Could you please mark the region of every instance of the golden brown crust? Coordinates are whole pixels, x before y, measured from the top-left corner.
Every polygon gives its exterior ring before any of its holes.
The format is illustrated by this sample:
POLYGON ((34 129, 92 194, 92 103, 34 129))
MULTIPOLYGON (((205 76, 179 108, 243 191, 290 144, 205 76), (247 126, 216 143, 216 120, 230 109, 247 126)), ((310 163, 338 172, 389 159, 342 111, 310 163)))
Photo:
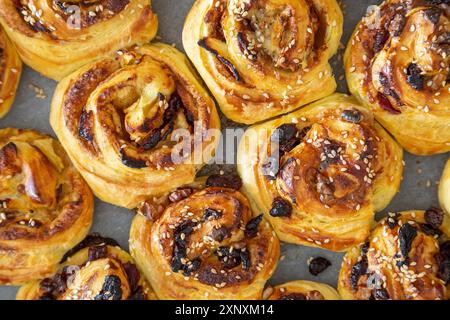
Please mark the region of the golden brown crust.
POLYGON ((129 50, 121 50, 113 57, 97 61, 84 67, 63 80, 57 87, 52 103, 51 124, 75 165, 84 177, 98 197, 107 202, 132 209, 150 196, 167 192, 179 186, 194 181, 196 172, 212 157, 205 150, 214 150, 218 143, 209 129, 220 129, 220 121, 213 101, 197 79, 185 56, 171 46, 160 44, 151 44, 129 50))
POLYGON ((130 234, 130 250, 138 266, 143 270, 155 291, 160 299, 260 299, 266 282, 274 272, 279 256, 279 242, 268 222, 261 217, 254 218, 247 199, 238 191, 220 187, 205 187, 199 182, 196 191, 186 198, 170 204, 164 203, 161 217, 154 222, 140 213, 134 218, 130 234))
POLYGON ((0 22, 3 26, 14 43, 23 61, 30 66, 44 75, 53 79, 59 80, 89 62, 105 56, 121 48, 139 44, 147 43, 155 37, 158 25, 157 16, 153 13, 150 0, 120 0, 80 1, 55 1, 39 0, 31 2, 23 0, 5 0, 0 3, 0 22))
POLYGON ((405 1, 401 0, 387 0, 361 20, 348 45, 345 57, 345 64, 348 84, 351 91, 363 104, 371 108, 377 118, 389 132, 393 134, 402 146, 411 153, 422 155, 450 152, 450 94, 449 67, 450 51, 449 47, 450 21, 450 7, 448 2, 440 2, 420 0, 405 1))
POLYGON ((281 1, 263 0, 254 1, 240 0, 222 0, 216 1, 196 0, 186 20, 183 33, 183 42, 185 50, 217 100, 221 109, 228 118, 240 123, 254 123, 285 113, 330 94, 337 88, 328 61, 337 50, 342 32, 343 24, 342 13, 336 0, 285 0, 281 1))
POLYGON ((335 94, 288 115, 250 128, 244 136, 238 150, 238 169, 243 180, 245 192, 259 211, 264 212, 282 241, 324 248, 336 251, 343 251, 367 238, 376 211, 383 210, 399 189, 403 169, 402 162, 403 155, 401 149, 393 140, 374 120, 372 114, 350 97, 340 94, 335 94), (276 131, 282 136, 279 142, 276 141, 276 131), (270 212, 275 207, 282 207, 276 212, 270 212))
POLYGON ((93 210, 93 196, 88 186, 76 171, 60 144, 52 138, 35 131, 12 129, 1 129, 0 134, 0 202, 1 206, 0 213, 0 284, 18 284, 47 276, 52 273, 66 251, 70 249, 85 237, 91 225, 93 210))
POLYGON ((336 290, 328 285, 321 283, 309 281, 300 280, 298 281, 294 281, 273 287, 270 286, 264 290, 263 298, 269 300, 340 300, 339 295, 336 290))
POLYGON ((50 277, 42 280, 28 283, 20 288, 16 296, 16 300, 153 300, 157 298, 149 285, 135 265, 131 256, 117 245, 114 240, 94 234, 87 237, 76 252, 71 252, 60 265, 56 273, 50 277))
POLYGON ((448 277, 450 258, 450 242, 448 241, 450 233, 450 223, 449 216, 440 212, 442 220, 438 227, 436 223, 436 214, 439 210, 434 208, 426 211, 407 211, 397 214, 390 214, 376 226, 365 244, 351 248, 344 258, 339 278, 338 289, 342 299, 358 299, 367 300, 372 298, 379 299, 406 300, 444 300, 449 298, 449 287, 444 278, 448 277), (435 218, 426 218, 432 209, 435 218))
POLYGON ((5 33, 2 27, 0 27, 0 118, 4 117, 10 109, 15 97, 22 69, 22 63, 14 47, 5 33))
POLYGON ((446 212, 450 214, 450 160, 448 160, 441 179, 439 186, 439 199, 441 206, 446 212))

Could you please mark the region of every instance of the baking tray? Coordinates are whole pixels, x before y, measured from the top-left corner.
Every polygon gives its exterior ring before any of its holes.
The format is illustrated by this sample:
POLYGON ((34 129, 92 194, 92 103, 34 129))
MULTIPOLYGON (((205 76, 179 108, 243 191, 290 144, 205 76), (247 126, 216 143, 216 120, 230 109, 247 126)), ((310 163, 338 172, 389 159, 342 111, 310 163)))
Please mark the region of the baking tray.
MULTIPOLYGON (((390 211, 400 211, 410 209, 426 209, 431 206, 438 204, 437 193, 437 185, 449 154, 440 155, 429 157, 419 157, 405 154, 405 172, 401 189, 391 204, 380 216, 390 211)), ((55 136, 48 122, 50 102, 56 83, 25 67, 15 103, 10 113, 4 119, 0 120, 0 128, 8 127, 29 128, 36 129, 48 134, 55 136)), ((339 271, 343 254, 300 246, 282 244, 282 251, 283 258, 269 283, 276 284, 298 279, 318 281, 336 286, 339 271), (310 257, 322 256, 328 259, 333 263, 330 267, 317 277, 311 275, 308 270, 307 261, 310 257)), ((160 25, 158 34, 162 41, 171 44, 175 44, 178 49, 182 50, 181 35, 185 18, 195 0, 152 0, 154 11, 158 14, 160 25)), ((96 199, 95 206, 95 216, 92 231, 100 232, 102 235, 115 238, 123 248, 128 248, 128 237, 130 225, 133 215, 131 211, 113 206, 96 199)), ((338 92, 348 92, 346 83, 343 77, 343 68, 342 57, 345 45, 360 18, 364 15, 369 5, 379 4, 382 0, 342 0, 341 4, 345 17, 344 34, 340 51, 332 62, 338 84, 338 92)), ((0 287, 0 299, 14 299, 18 288, 12 287, 0 287)), ((233 165, 222 168, 218 166, 209 166, 202 172, 207 173, 216 173, 222 169, 228 171, 233 169, 233 165)), ((222 116, 223 130, 227 127, 241 127, 222 116)))

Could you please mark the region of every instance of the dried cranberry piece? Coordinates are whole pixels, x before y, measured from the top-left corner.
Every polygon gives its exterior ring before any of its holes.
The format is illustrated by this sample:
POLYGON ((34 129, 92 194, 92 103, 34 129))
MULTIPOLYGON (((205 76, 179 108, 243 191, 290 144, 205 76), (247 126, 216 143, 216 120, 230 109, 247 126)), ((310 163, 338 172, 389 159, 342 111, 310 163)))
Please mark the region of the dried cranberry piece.
POLYGON ((384 29, 380 29, 379 31, 378 29, 375 35, 373 49, 375 54, 382 50, 385 44, 389 38, 389 33, 388 31, 384 29))
POLYGON ((240 177, 238 175, 234 174, 228 174, 226 175, 213 175, 209 176, 206 182, 206 186, 209 187, 223 187, 238 190, 242 187, 242 181, 240 177))
POLYGON ((205 209, 203 217, 204 220, 215 220, 221 218, 223 214, 219 211, 214 209, 208 208, 206 209, 205 209))
POLYGON ((280 197, 276 197, 278 198, 275 198, 272 204, 272 207, 270 211, 270 215, 274 217, 290 217, 292 213, 292 207, 291 203, 280 197))
POLYGON ((435 207, 433 207, 427 210, 426 211, 424 217, 425 217, 425 221, 433 227, 433 228, 438 229, 440 228, 443 222, 444 218, 444 214, 443 210, 440 209, 435 207))
POLYGON ((325 258, 323 257, 316 257, 309 262, 309 271, 312 275, 316 276, 323 272, 324 271, 330 266, 331 266, 331 262, 325 258))
POLYGON ((271 141, 279 144, 279 150, 284 153, 291 150, 301 142, 301 139, 299 135, 299 131, 295 124, 284 124, 278 127, 271 137, 271 141))
POLYGON ((93 246, 89 247, 88 252, 88 261, 94 261, 106 257, 108 252, 107 250, 107 246, 105 245, 101 245, 99 246, 93 246))
POLYGON ((399 114, 402 112, 394 108, 388 98, 383 94, 379 92, 378 91, 377 98, 377 99, 381 108, 393 114, 399 114))
POLYGON ((127 275, 128 280, 131 292, 132 292, 136 291, 138 287, 138 283, 140 279, 140 273, 137 268, 133 263, 128 262, 123 265, 123 266, 127 275))
POLYGON ((442 231, 433 227, 431 224, 420 224, 421 231, 427 235, 432 236, 440 236, 442 235, 442 231))
POLYGON ((389 298, 389 294, 386 289, 382 288, 378 289, 375 289, 373 293, 375 300, 388 300, 389 298))

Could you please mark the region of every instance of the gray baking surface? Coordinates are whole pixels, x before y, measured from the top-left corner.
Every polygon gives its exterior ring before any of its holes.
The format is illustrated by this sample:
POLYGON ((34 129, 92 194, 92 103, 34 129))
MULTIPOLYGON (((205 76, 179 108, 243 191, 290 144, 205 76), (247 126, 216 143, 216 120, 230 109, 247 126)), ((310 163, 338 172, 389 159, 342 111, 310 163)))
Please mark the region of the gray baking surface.
MULTIPOLYGON (((433 205, 438 205, 437 192, 437 184, 449 154, 445 154, 431 157, 419 157, 405 154, 405 160, 406 164, 404 178, 400 191, 391 204, 382 214, 391 211, 400 211, 410 209, 426 209, 433 205)), ((36 129, 55 136, 48 122, 50 102, 56 83, 25 67, 15 103, 10 113, 4 119, 0 120, 0 128, 8 127, 29 128, 36 129), (43 99, 34 86, 44 89, 47 98, 43 99)), ((279 263, 277 270, 270 282, 274 284, 278 284, 288 281, 301 279, 319 281, 336 286, 339 271, 343 254, 300 246, 290 245, 282 245, 282 254, 285 258, 279 263), (332 262, 332 266, 316 277, 311 275, 308 270, 307 261, 310 257, 322 256, 328 258, 332 262)), ((181 35, 185 17, 194 0, 153 0, 153 8, 160 18, 159 34, 163 42, 174 44, 182 50, 181 35)), ((130 211, 107 204, 97 199, 95 205, 95 217, 92 231, 99 232, 103 235, 115 238, 124 248, 128 248, 128 236, 131 220, 133 216, 130 211)), ((357 23, 366 11, 368 6, 381 3, 381 0, 342 0, 345 17, 344 36, 341 43, 346 44, 349 37, 357 23)), ((347 86, 341 75, 343 74, 342 49, 332 63, 339 83, 338 91, 347 93, 347 86)), ((17 289, 13 287, 0 287, 0 299, 14 299, 17 289)), ((229 120, 223 119, 223 127, 238 126, 229 120)), ((217 172, 219 168, 211 165, 206 171, 217 172)), ((234 168, 226 167, 227 171, 234 168)))

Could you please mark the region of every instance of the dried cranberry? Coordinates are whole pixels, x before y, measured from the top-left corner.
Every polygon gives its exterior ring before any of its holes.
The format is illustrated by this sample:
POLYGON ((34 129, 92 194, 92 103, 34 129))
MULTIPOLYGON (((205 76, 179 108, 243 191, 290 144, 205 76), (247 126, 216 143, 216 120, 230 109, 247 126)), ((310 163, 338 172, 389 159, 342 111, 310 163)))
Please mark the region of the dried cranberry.
POLYGON ((231 237, 231 231, 228 227, 222 226, 223 227, 213 228, 211 235, 212 239, 218 242, 222 242, 224 240, 231 237))
POLYGON ((433 227, 433 228, 438 229, 440 228, 443 222, 444 218, 444 213, 441 209, 434 207, 432 207, 426 211, 424 217, 425 217, 425 221, 433 227))
POLYGON ((389 216, 387 219, 387 224, 390 229, 394 229, 398 224, 398 220, 399 214, 397 213, 396 212, 394 216, 389 216))
POLYGON ((121 281, 119 277, 114 275, 109 275, 105 277, 105 281, 101 290, 99 294, 94 297, 94 300, 119 300, 122 298, 122 294, 121 281))
POLYGON ((91 233, 93 234, 89 235, 81 242, 72 249, 67 252, 62 259, 60 263, 62 263, 66 261, 66 260, 77 252, 87 247, 94 246, 103 245, 103 244, 111 246, 115 246, 119 247, 119 245, 115 240, 111 238, 103 237, 100 234, 96 233, 91 233))
POLYGON ((280 297, 279 300, 307 300, 307 296, 301 293, 289 293, 291 294, 287 294, 280 297))
POLYGON ((415 238, 417 235, 417 230, 413 226, 408 223, 405 223, 400 227, 398 235, 399 236, 399 240, 400 250, 403 257, 404 258, 408 258, 409 253, 411 249, 412 243, 415 238))
POLYGON ((438 24, 438 23, 443 12, 440 8, 434 7, 432 8, 430 8, 424 11, 425 15, 429 21, 435 25, 438 24))
POLYGON ((344 110, 341 115, 341 118, 345 120, 346 121, 354 123, 360 123, 362 119, 362 115, 360 111, 355 109, 353 110, 344 110))
POLYGON ((257 235, 259 225, 262 222, 263 216, 262 214, 252 219, 246 224, 245 231, 245 236, 248 238, 252 238, 257 235))
POLYGON ((275 198, 272 204, 272 207, 270 211, 270 215, 274 217, 290 217, 292 213, 292 207, 291 203, 287 201, 280 197, 276 197, 278 198, 275 198))
POLYGON ((128 262, 123 265, 123 266, 127 275, 128 280, 131 292, 134 292, 138 287, 138 283, 140 279, 140 273, 137 268, 133 263, 128 262))
POLYGON ((377 99, 379 104, 382 109, 387 111, 393 114, 399 114, 402 112, 394 108, 389 100, 385 95, 380 92, 378 92, 377 99))
POLYGON ((107 256, 108 250, 106 245, 101 245, 99 246, 93 246, 89 247, 88 252, 88 261, 94 261, 100 259, 101 259, 107 256))
POLYGON ((427 235, 432 236, 440 236, 442 235, 442 231, 433 227, 431 224, 420 224, 421 231, 427 235))
POLYGON ((374 43, 373 47, 374 53, 377 53, 382 50, 385 44, 389 38, 389 33, 388 31, 384 29, 379 29, 381 30, 377 30, 377 31, 374 38, 374 43))
POLYGON ((418 65, 414 63, 412 63, 408 66, 407 71, 407 81, 414 89, 419 91, 423 90, 424 86, 424 82, 425 82, 423 74, 422 76, 422 71, 418 65))
POLYGON ((367 257, 364 256, 363 258, 352 267, 350 275, 350 283, 353 290, 356 290, 357 288, 360 277, 366 274, 367 273, 368 265, 367 257))
POLYGON ((309 271, 312 275, 316 276, 323 272, 324 271, 330 266, 331 266, 331 262, 325 258, 321 257, 316 257, 309 262, 309 271))
POLYGON ((145 298, 144 292, 142 287, 140 285, 130 296, 128 299, 129 300, 144 300, 145 298))
POLYGON ((234 174, 228 174, 226 175, 213 175, 209 176, 206 182, 206 186, 209 187, 223 187, 238 190, 242 187, 242 181, 240 177, 238 175, 234 174))

